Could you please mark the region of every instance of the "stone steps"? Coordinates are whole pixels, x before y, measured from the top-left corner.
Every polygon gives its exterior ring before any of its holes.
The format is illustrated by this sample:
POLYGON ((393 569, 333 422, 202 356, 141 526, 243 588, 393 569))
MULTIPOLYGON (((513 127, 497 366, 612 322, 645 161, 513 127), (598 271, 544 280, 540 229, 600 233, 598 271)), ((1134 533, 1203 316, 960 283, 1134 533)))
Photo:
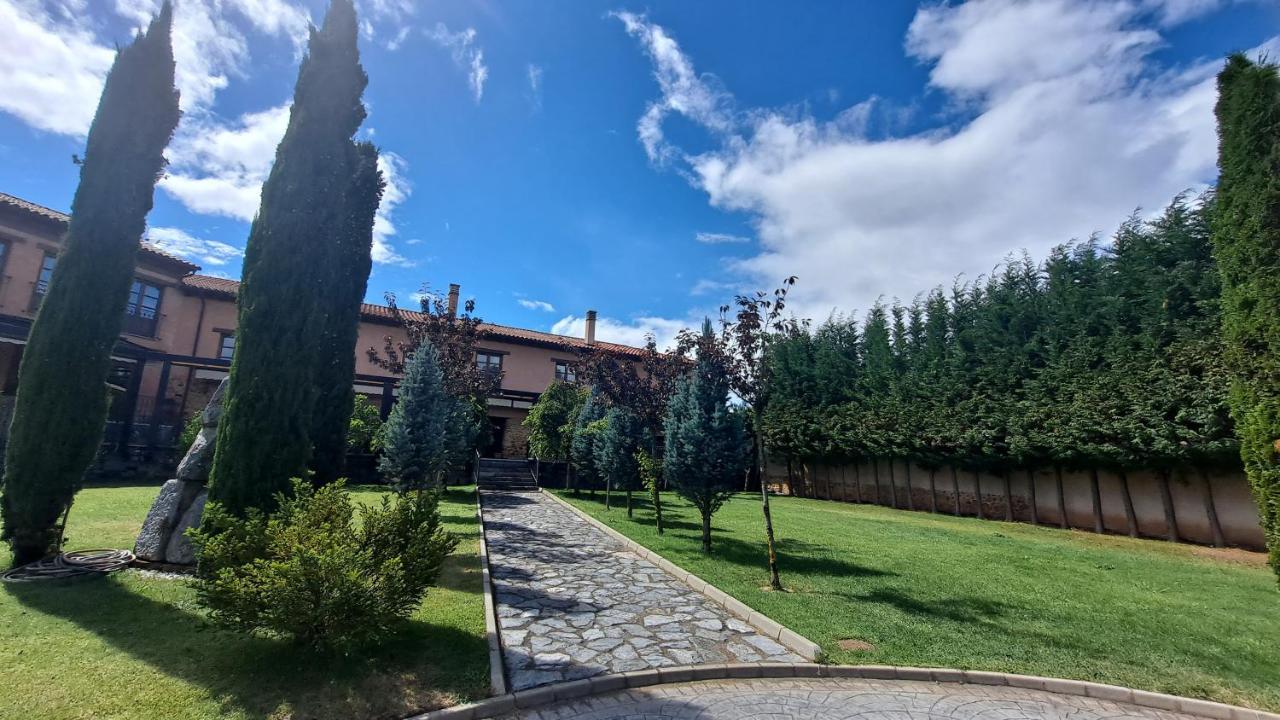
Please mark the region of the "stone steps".
POLYGON ((538 487, 526 460, 510 459, 480 458, 476 474, 479 489, 484 490, 510 492, 536 492, 538 487))

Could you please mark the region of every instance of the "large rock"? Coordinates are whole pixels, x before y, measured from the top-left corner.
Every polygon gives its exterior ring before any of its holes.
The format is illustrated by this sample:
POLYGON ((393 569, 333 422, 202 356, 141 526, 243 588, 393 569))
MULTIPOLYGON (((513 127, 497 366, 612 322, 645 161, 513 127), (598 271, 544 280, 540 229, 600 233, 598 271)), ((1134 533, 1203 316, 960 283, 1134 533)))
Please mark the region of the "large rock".
POLYGON ((172 531, 196 494, 202 490, 202 485, 171 478, 163 485, 144 522, 135 544, 134 553, 138 558, 151 561, 163 561, 172 531))
POLYGON ((214 444, 216 437, 216 428, 211 429, 207 427, 201 429, 192 445, 180 462, 176 471, 176 479, 205 483, 208 480, 212 465, 214 444))
POLYGON ((186 530, 199 527, 207 498, 207 490, 201 489, 172 530, 163 561, 169 564, 190 565, 195 563, 195 550, 190 540, 186 535, 186 530))

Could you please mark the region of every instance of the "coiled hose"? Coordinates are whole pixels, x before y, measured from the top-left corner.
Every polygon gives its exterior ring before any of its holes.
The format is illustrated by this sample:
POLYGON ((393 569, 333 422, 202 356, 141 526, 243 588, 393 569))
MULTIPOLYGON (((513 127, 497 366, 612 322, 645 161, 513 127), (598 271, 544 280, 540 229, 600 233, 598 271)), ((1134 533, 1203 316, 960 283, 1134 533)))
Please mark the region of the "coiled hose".
POLYGON ((5 582, 27 582, 43 580, 63 579, 95 575, 103 575, 121 570, 134 561, 134 554, 126 550, 106 549, 90 549, 73 551, 31 563, 5 572, 0 578, 5 582))

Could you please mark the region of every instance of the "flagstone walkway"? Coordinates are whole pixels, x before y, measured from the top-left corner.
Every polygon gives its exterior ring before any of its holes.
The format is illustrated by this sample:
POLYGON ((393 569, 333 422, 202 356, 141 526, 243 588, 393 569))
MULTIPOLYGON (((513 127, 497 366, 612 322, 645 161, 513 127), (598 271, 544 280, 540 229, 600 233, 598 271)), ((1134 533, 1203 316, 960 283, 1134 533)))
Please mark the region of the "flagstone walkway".
POLYGON ((933 682, 823 678, 810 680, 792 679, 724 680, 651 686, 579 699, 502 716, 504 720, 750 720, 1205 720, 1193 716, 1125 703, 1018 688, 933 682))
POLYGON ((538 493, 481 492, 483 520, 505 664, 511 690, 603 674, 668 666, 734 662, 803 662, 801 658, 738 619, 564 507, 538 493))

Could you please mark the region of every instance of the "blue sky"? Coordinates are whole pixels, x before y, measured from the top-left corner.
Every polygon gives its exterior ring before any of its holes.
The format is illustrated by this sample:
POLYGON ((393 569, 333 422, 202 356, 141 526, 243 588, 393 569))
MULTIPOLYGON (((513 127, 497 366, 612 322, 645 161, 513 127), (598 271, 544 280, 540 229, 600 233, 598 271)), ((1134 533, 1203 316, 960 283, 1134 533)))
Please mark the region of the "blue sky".
MULTIPOLYGON (((969 3, 847 2, 537 2, 361 0, 363 61, 370 76, 364 134, 379 145, 391 184, 380 214, 369 300, 459 282, 490 321, 577 334, 586 308, 600 310, 602 337, 636 344, 649 331, 664 339, 735 294, 797 274, 796 309, 813 318, 864 309, 878 297, 910 299, 920 290, 988 272, 1009 252, 1025 247, 1039 257, 1052 244, 1112 229, 1137 207, 1153 212, 1182 190, 1203 188, 1214 180, 1213 74, 1227 51, 1280 51, 1280 2, 1209 0, 983 0, 969 3)), ((149 222, 151 239, 194 260, 210 273, 236 277, 258 190, 283 128, 307 24, 323 16, 323 0, 181 0, 174 32, 184 114, 149 222)), ((114 45, 125 41, 155 8, 155 0, 0 0, 7 52, 0 54, 0 190, 60 209, 68 208, 77 180, 71 154, 79 152, 114 45)))

